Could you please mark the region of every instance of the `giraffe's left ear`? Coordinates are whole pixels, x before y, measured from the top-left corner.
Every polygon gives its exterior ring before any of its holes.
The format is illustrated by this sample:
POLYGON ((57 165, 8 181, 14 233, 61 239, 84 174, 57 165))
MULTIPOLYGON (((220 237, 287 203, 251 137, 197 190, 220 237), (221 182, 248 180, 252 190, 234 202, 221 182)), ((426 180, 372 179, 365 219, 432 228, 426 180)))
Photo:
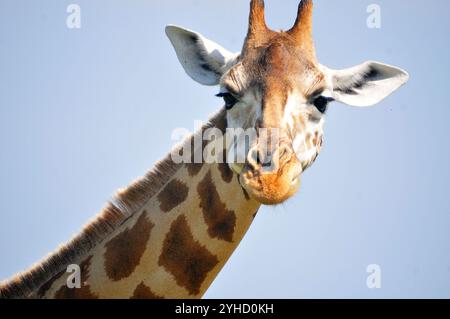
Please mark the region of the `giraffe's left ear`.
POLYGON ((334 100, 350 105, 362 107, 373 105, 381 101, 399 88, 408 81, 409 77, 407 72, 399 68, 378 62, 370 61, 348 69, 340 70, 332 70, 325 67, 324 68, 331 83, 334 100))
POLYGON ((170 25, 165 28, 166 33, 172 44, 179 60, 187 74, 193 79, 203 85, 215 85, 219 84, 220 79, 223 74, 236 63, 239 53, 233 54, 216 43, 204 37, 200 34, 177 26, 170 25))

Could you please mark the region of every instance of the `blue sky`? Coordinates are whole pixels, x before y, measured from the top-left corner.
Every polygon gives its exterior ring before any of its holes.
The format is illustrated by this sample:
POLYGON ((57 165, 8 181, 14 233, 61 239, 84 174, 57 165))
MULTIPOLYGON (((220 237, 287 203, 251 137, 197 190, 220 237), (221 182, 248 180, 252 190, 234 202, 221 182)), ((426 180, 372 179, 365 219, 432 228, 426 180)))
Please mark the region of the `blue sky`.
MULTIPOLYGON (((333 103, 327 114, 324 149, 313 167, 304 174, 300 193, 280 207, 263 207, 247 235, 207 293, 207 298, 250 297, 322 298, 339 297, 383 298, 390 297, 450 297, 450 169, 448 80, 449 58, 450 2, 443 0, 422 1, 418 0, 361 0, 323 1, 315 0, 314 33, 319 61, 333 68, 345 68, 371 59, 399 66, 410 72, 410 82, 375 108, 359 109, 333 103), (382 21, 381 29, 368 29, 366 7, 373 3, 380 4, 382 21), (381 265, 382 285, 380 289, 368 289, 366 267, 371 264, 381 265)), ((0 280, 34 263, 80 230, 81 226, 99 211, 114 192, 145 172, 172 148, 171 133, 177 127, 193 129, 195 120, 205 120, 222 105, 214 96, 218 88, 202 87, 185 75, 164 32, 165 24, 177 24, 198 31, 234 52, 240 49, 247 29, 248 1, 239 0, 129 1, 42 1, 2 0, 0 6, 0 280), (72 2, 81 6, 81 29, 66 28, 66 8, 72 2)), ((295 19, 297 0, 266 0, 267 23, 274 29, 288 29, 295 19)))

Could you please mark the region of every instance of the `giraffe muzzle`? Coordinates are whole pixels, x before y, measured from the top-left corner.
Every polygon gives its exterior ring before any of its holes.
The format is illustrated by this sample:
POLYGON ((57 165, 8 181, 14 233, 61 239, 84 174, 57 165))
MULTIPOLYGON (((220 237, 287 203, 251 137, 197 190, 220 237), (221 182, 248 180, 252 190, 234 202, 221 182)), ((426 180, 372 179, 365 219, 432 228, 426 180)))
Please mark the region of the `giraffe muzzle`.
POLYGON ((231 167, 239 176, 239 180, 242 186, 252 198, 263 204, 270 205, 280 204, 295 194, 300 185, 300 175, 302 171, 302 167, 291 147, 287 144, 283 144, 278 147, 272 152, 264 154, 257 145, 250 149, 245 165, 235 165, 231 167))

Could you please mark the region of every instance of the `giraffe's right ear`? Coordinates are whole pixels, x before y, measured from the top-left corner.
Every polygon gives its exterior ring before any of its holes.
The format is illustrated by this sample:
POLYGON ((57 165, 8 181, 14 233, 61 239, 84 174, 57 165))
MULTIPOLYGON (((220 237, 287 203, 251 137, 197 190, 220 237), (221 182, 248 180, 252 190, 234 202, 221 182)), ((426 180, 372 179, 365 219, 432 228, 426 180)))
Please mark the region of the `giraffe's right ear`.
POLYGON ((408 81, 409 76, 407 72, 397 67, 374 61, 369 61, 354 67, 342 70, 332 70, 325 67, 324 68, 331 82, 333 93, 333 99, 340 102, 353 106, 357 106, 362 107, 374 105, 382 100, 398 89, 408 81))
POLYGON ((166 33, 172 44, 179 60, 187 74, 193 79, 203 85, 215 85, 219 84, 220 79, 223 74, 236 63, 239 53, 234 54, 212 41, 207 39, 200 34, 177 26, 170 25, 165 28, 166 33))

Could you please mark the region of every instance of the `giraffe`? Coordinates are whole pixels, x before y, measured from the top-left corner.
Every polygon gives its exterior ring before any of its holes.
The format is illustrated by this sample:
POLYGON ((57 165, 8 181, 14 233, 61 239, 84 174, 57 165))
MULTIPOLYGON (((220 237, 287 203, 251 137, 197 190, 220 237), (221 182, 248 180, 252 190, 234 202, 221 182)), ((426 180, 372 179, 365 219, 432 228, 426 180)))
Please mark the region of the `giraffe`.
POLYGON ((379 102, 403 85, 409 77, 405 71, 393 66, 371 61, 345 70, 333 70, 317 62, 312 35, 312 0, 304 0, 299 3, 296 22, 290 30, 277 32, 270 30, 264 21, 264 0, 251 0, 248 30, 241 53, 232 53, 196 32, 172 25, 166 27, 166 33, 185 72, 199 84, 220 86, 218 96, 224 99, 224 107, 210 118, 209 122, 173 150, 148 173, 117 193, 96 218, 68 243, 32 268, 0 284, 0 298, 201 298, 243 238, 261 205, 275 205, 283 202, 295 194, 299 188, 301 174, 314 162, 322 147, 324 118, 329 102, 336 101, 359 107, 371 106, 379 102), (224 160, 211 163, 191 161, 176 163, 171 155, 183 153, 187 149, 204 150, 211 144, 205 141, 196 146, 194 141, 212 127, 224 133, 231 128, 253 128, 260 136, 243 150, 244 162, 227 161, 226 133, 219 140, 217 154, 224 160), (79 265, 82 287, 69 289, 67 267, 72 264, 79 265), (263 129, 278 130, 278 139, 273 139, 268 135, 259 134, 263 129))

